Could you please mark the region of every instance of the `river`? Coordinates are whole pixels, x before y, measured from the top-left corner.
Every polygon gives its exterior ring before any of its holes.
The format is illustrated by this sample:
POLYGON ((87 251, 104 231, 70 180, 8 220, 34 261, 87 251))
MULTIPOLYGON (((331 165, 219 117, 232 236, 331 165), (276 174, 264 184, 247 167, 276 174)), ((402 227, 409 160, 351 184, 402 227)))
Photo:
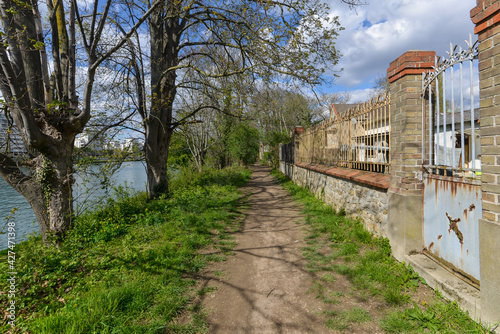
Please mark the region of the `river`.
MULTIPOLYGON (((39 229, 33 211, 26 200, 0 177, 0 229, 4 226, 6 222, 5 218, 11 215, 12 208, 17 208, 12 220, 16 223, 16 243, 26 239, 30 234, 39 232, 39 229)), ((104 175, 99 172, 102 165, 94 165, 89 169, 97 176, 84 178, 78 174, 75 175, 74 195, 75 199, 75 212, 81 212, 87 208, 91 209, 94 204, 98 202, 102 202, 103 197, 109 196, 109 192, 102 188, 100 176, 104 175)), ((123 185, 137 191, 145 191, 147 182, 145 168, 142 162, 133 161, 135 162, 125 162, 118 171, 114 173, 111 179, 111 183, 115 186, 123 185)), ((7 236, 3 233, 0 237, 0 249, 7 249, 7 236)))

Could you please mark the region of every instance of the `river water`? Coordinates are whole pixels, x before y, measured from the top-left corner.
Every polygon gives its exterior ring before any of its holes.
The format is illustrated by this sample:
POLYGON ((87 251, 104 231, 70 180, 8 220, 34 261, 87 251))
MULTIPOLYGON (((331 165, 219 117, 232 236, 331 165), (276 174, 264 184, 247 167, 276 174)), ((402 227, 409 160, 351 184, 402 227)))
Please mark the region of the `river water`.
MULTIPOLYGON (((39 232, 39 230, 34 213, 27 201, 0 177, 0 231, 6 222, 6 217, 11 216, 10 212, 14 208, 18 208, 10 221, 14 221, 16 225, 16 243, 26 239, 30 234, 39 232)), ((103 165, 95 165, 90 168, 94 175, 93 177, 88 175, 84 178, 76 173, 75 178, 74 194, 75 200, 75 212, 80 212, 86 209, 91 209, 97 203, 102 203, 104 197, 108 197, 113 191, 104 189, 101 183, 104 173, 100 173, 100 169, 103 165)), ((145 168, 142 162, 125 162, 119 170, 115 172, 111 178, 111 183, 115 186, 124 186, 136 191, 145 191, 147 181, 145 168)), ((7 236, 3 233, 0 237, 0 250, 7 248, 7 236)))

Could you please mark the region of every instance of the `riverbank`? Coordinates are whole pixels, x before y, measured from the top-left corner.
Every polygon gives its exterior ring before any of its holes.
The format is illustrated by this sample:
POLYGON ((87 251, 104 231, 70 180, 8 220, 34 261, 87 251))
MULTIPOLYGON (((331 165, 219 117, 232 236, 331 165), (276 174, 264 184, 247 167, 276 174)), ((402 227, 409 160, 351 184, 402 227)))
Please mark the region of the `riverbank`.
MULTIPOLYGON (((106 198, 110 197, 113 192, 112 188, 121 186, 126 187, 134 191, 145 191, 147 180, 146 171, 141 161, 123 163, 121 167, 110 176, 107 172, 101 170, 102 165, 90 165, 86 174, 80 173, 75 173, 75 183, 73 189, 75 213, 79 214, 88 209, 94 208, 106 198), (108 182, 103 184, 103 180, 108 182)), ((4 217, 12 216, 11 220, 16 223, 16 242, 20 242, 27 239, 30 234, 38 233, 39 229, 34 213, 32 209, 24 197, 15 190, 0 177, 0 221, 5 223, 4 217), (17 209, 14 215, 9 212, 14 208, 17 209)), ((6 249, 8 245, 6 234, 0 235, 0 250, 6 249)), ((0 227, 4 226, 1 222, 0 227)))
POLYGON ((98 333, 123 332, 129 333, 184 332, 204 325, 199 321, 181 324, 174 321, 198 291, 194 288, 195 280, 191 277, 210 261, 223 261, 232 244, 230 232, 238 228, 238 218, 242 202, 237 187, 245 183, 250 177, 250 171, 242 169, 229 169, 222 171, 209 171, 177 178, 172 184, 171 197, 148 201, 144 193, 130 198, 125 192, 109 201, 103 209, 80 216, 64 242, 59 249, 43 247, 39 238, 31 238, 15 247, 11 264, 7 260, 7 251, 1 251, 0 274, 1 306, 4 311, 13 305, 15 328, 3 321, 0 331, 15 333, 98 333), (210 255, 198 254, 199 249, 215 242, 220 250, 220 254, 210 255), (14 293, 9 296, 11 282, 15 284, 14 293))
MULTIPOLYGON (((289 332, 302 333, 489 333, 487 329, 473 321, 453 303, 446 301, 426 285, 412 269, 394 260, 387 240, 373 237, 360 222, 346 217, 344 211, 336 212, 277 172, 272 180, 268 168, 254 167, 255 172, 250 183, 238 190, 249 179, 250 171, 239 169, 184 173, 173 183, 171 197, 148 201, 143 194, 132 198, 124 193, 101 209, 81 217, 61 249, 46 249, 34 238, 15 249, 14 276, 18 289, 15 293, 16 333, 226 333, 230 332, 261 333, 289 332), (283 188, 293 194, 294 200, 283 188)), ((8 310, 9 262, 0 263, 2 287, 1 306, 8 310)), ((0 330, 10 330, 7 323, 0 330)))

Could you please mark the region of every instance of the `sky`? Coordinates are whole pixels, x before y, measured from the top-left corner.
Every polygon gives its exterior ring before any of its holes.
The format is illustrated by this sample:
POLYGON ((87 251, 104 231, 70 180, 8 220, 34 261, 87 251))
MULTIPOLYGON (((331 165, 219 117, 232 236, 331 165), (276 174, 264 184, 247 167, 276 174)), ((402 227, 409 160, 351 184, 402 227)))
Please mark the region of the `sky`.
POLYGON ((447 56, 446 51, 450 51, 450 43, 467 48, 466 41, 471 33, 474 42, 477 38, 473 33, 474 26, 470 18, 470 10, 476 6, 476 0, 362 0, 368 4, 353 9, 337 0, 329 0, 332 16, 338 16, 340 24, 346 29, 340 32, 336 45, 342 56, 337 67, 339 77, 331 87, 321 87, 320 91, 327 93, 349 91, 351 96, 351 102, 360 102, 366 100, 374 83, 375 78, 385 74, 390 63, 408 50, 423 50, 436 51, 438 56, 447 56))

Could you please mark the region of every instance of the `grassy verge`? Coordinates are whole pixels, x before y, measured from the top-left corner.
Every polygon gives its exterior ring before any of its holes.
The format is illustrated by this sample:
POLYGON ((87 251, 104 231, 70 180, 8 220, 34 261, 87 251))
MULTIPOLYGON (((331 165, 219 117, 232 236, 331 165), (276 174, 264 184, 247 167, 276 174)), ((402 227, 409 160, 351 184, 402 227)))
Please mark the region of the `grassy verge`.
POLYGON ((308 238, 308 245, 304 250, 304 256, 309 260, 308 269, 319 278, 311 291, 327 305, 323 312, 326 317, 326 326, 334 330, 349 332, 381 331, 392 333, 488 333, 488 330, 470 319, 468 315, 459 309, 456 303, 451 303, 445 300, 437 293, 430 293, 423 285, 423 281, 410 267, 398 262, 392 257, 388 239, 374 237, 365 229, 361 221, 346 217, 344 211, 336 212, 302 188, 294 184, 285 175, 273 170, 276 180, 288 190, 303 206, 309 233, 308 238))
MULTIPOLYGON (((250 171, 242 169, 228 169, 221 171, 205 171, 201 174, 181 175, 172 182, 171 197, 149 201, 144 194, 137 194, 131 197, 125 192, 117 192, 116 198, 109 200, 103 207, 79 217, 61 247, 57 249, 43 247, 39 238, 33 238, 16 246, 16 327, 12 328, 4 321, 0 327, 0 332, 25 333, 201 333, 206 332, 206 326, 198 310, 191 310, 188 302, 201 292, 196 290, 193 276, 209 262, 224 260, 223 256, 202 255, 198 251, 203 247, 214 244, 224 250, 229 251, 230 232, 238 228, 236 224, 242 202, 237 188, 250 179, 250 171), (179 320, 180 315, 192 311, 192 316, 182 318, 186 321, 179 320)), ((6 294, 8 265, 7 260, 0 262, 1 309, 6 310, 9 302, 6 294)), ((0 256, 6 259, 6 250, 0 256)))

